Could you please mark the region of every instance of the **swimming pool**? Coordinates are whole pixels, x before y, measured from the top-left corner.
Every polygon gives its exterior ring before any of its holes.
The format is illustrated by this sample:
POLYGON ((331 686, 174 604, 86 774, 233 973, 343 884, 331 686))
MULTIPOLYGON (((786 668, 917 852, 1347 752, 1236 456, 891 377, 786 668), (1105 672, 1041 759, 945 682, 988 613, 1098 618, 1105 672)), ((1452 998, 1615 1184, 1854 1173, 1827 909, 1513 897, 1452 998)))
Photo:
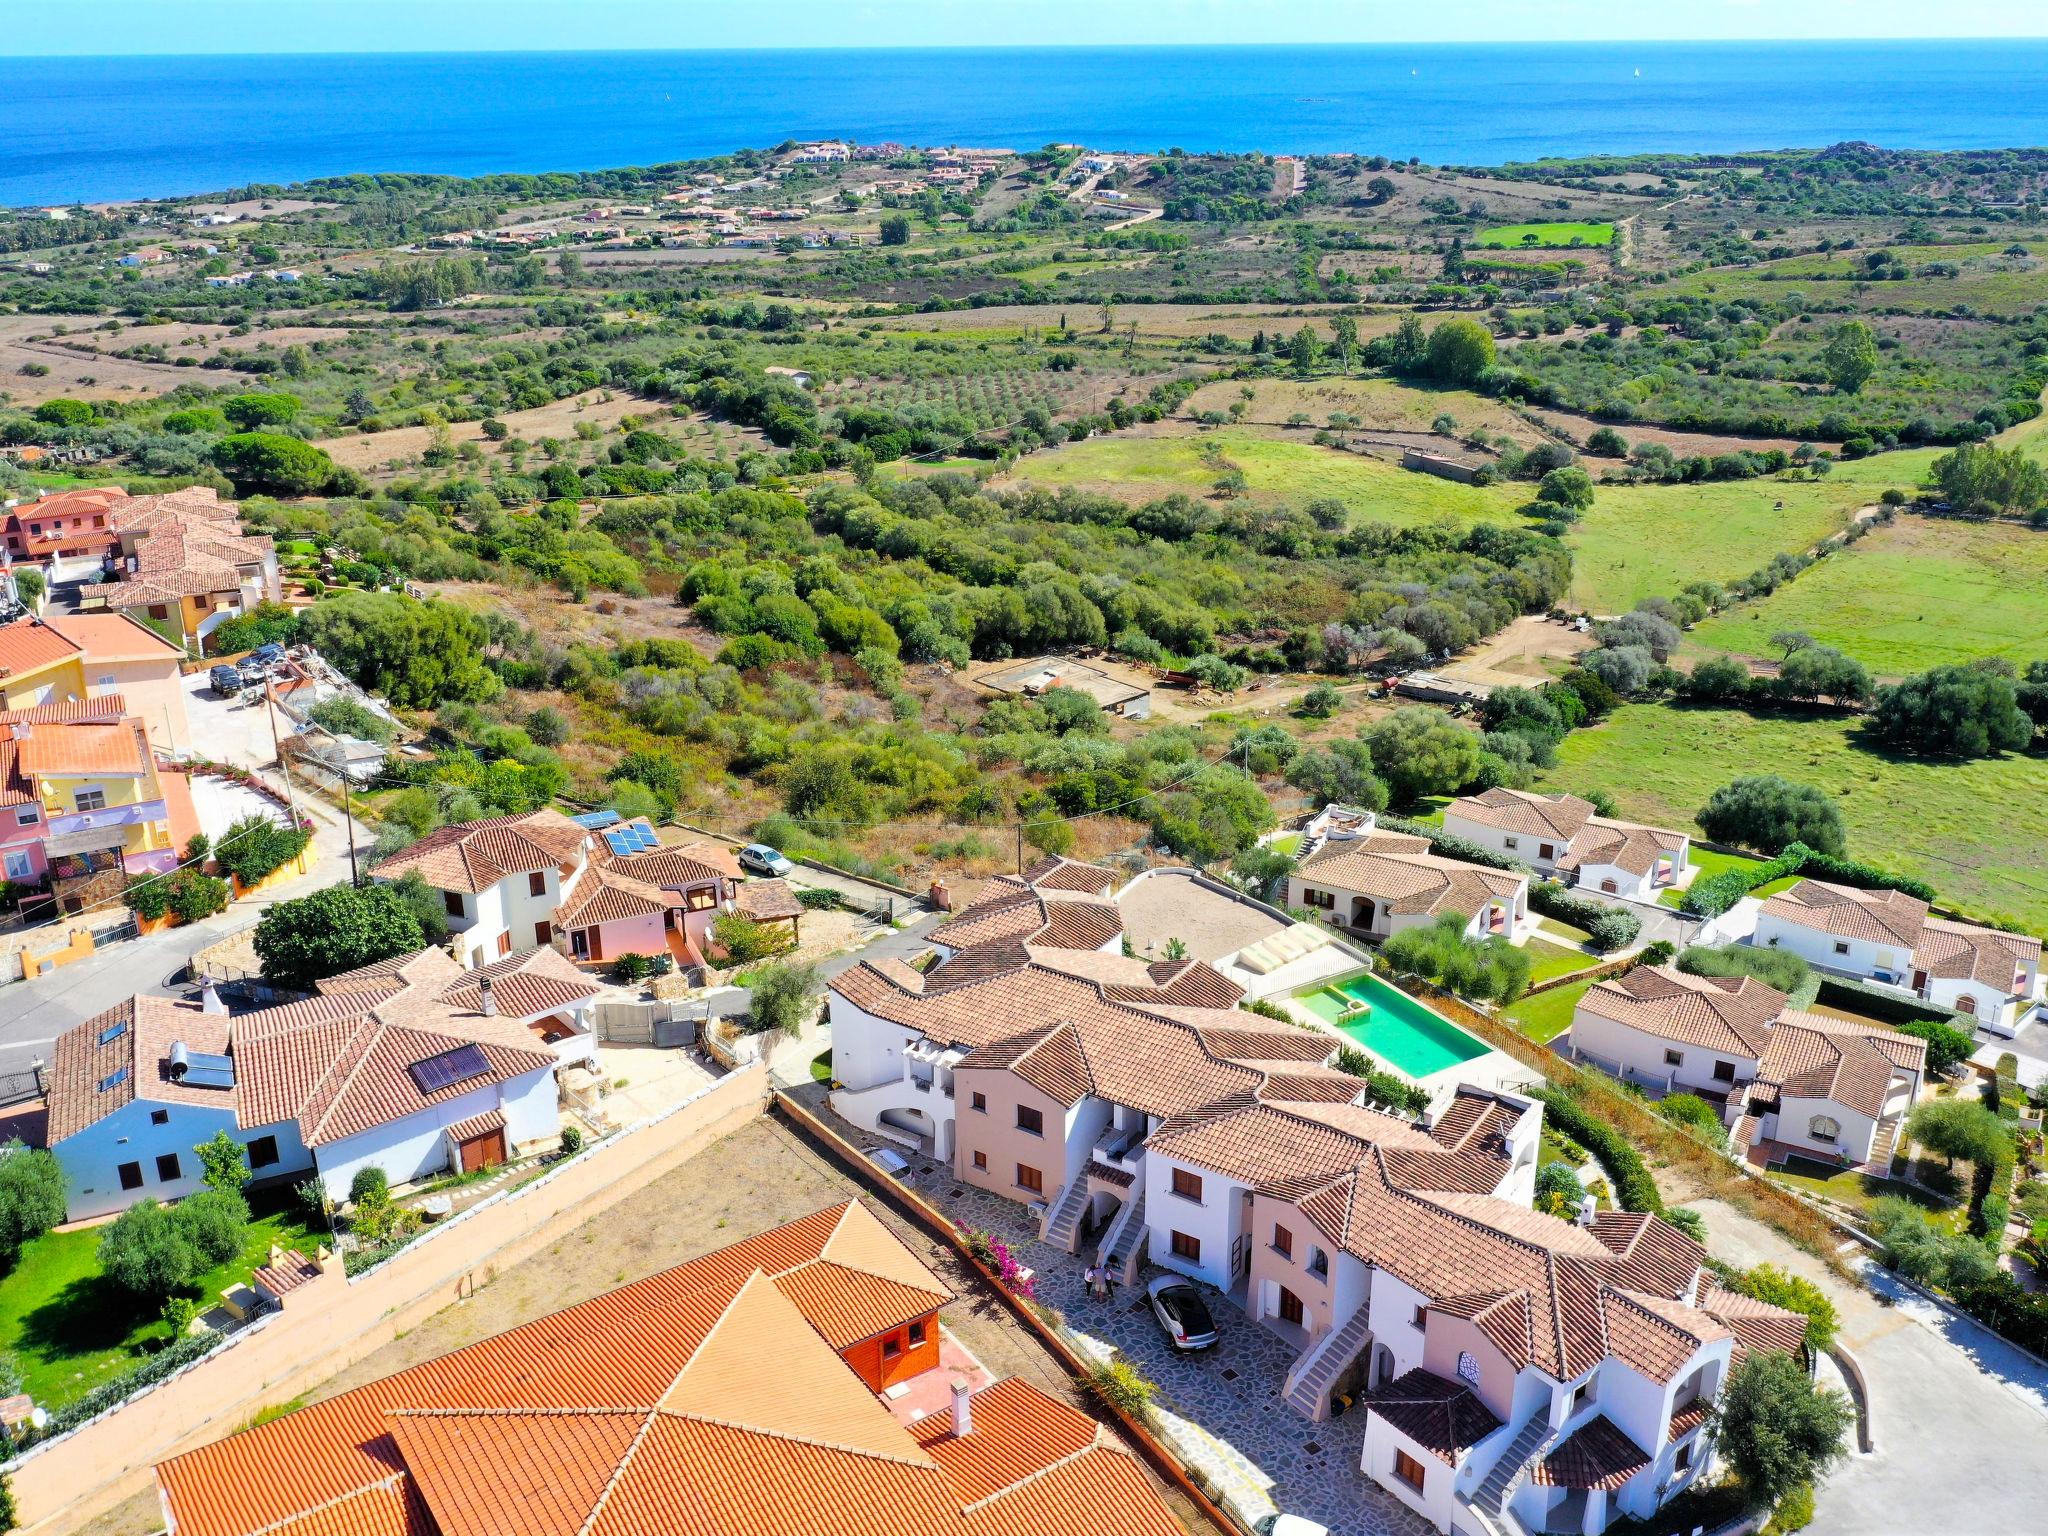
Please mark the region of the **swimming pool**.
POLYGON ((1410 1078, 1420 1079, 1487 1054, 1491 1048, 1397 988, 1369 974, 1363 973, 1296 996, 1304 1007, 1410 1078))

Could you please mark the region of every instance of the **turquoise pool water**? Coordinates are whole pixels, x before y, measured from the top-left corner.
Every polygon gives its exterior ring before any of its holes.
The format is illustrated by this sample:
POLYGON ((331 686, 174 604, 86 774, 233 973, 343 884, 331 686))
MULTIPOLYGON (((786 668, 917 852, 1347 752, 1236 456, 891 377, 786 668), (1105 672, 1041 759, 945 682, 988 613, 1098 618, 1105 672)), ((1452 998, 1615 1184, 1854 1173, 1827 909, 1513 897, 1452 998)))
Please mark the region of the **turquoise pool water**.
POLYGON ((1296 996, 1310 1011, 1407 1076, 1418 1079, 1487 1054, 1490 1048, 1407 994, 1367 973, 1296 996))

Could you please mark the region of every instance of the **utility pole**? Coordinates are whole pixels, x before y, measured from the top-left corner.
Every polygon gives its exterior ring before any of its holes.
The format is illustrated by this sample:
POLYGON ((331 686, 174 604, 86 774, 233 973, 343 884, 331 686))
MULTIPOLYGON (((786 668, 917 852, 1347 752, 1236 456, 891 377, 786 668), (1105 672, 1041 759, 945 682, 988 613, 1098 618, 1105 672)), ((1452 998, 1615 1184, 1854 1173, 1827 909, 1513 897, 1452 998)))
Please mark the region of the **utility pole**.
POLYGON ((274 691, 274 682, 266 673, 264 684, 264 694, 279 768, 284 781, 288 806, 292 819, 292 825, 296 830, 300 819, 297 810, 290 768, 282 752, 278 729, 274 691))

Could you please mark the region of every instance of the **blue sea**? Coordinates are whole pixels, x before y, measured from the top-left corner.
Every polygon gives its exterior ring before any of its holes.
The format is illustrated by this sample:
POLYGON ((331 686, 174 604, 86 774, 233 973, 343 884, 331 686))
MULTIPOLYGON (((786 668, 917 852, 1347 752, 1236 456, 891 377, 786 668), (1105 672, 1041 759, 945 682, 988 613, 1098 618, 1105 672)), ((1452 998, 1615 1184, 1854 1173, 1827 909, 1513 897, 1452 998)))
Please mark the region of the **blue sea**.
POLYGON ((0 132, 0 203, 19 205, 187 194, 354 172, 524 172, 651 164, 813 136, 1027 148, 1060 139, 1106 148, 1378 153, 1434 163, 1493 164, 1557 153, 1762 150, 1861 139, 1892 147, 1943 149, 2048 144, 2048 40, 1977 42, 1367 46, 150 57, 9 60, 8 108, 0 132))

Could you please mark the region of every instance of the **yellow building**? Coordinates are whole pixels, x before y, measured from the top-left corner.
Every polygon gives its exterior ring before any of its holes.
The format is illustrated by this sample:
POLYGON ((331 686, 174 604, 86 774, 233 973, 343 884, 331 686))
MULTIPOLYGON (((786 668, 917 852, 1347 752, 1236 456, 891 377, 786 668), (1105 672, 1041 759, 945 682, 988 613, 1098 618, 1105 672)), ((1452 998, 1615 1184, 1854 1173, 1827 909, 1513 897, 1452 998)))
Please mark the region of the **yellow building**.
POLYGON ((183 755, 191 746, 180 668, 183 652, 152 629, 121 613, 53 615, 0 626, 0 708, 16 710, 118 696, 143 723, 151 744, 160 751, 183 755))
POLYGON ((8 842, 8 878, 34 883, 47 874, 58 905, 68 912, 117 900, 131 875, 169 870, 178 863, 168 808, 144 725, 115 697, 0 712, 0 807, 0 841, 8 842))

